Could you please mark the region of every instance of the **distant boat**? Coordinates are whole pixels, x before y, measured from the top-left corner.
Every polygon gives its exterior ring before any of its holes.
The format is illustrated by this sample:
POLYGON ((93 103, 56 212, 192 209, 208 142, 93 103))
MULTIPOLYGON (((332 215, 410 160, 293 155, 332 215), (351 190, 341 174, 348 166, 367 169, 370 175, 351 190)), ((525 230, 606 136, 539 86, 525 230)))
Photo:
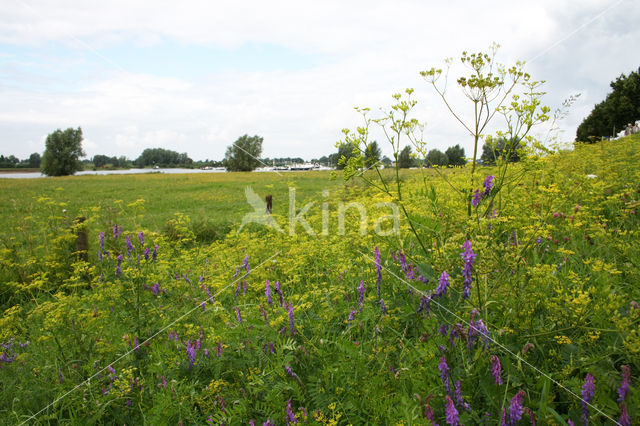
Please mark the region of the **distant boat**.
POLYGON ((289 167, 289 170, 294 171, 306 171, 311 170, 318 167, 314 164, 308 163, 305 163, 301 164, 294 164, 289 167))

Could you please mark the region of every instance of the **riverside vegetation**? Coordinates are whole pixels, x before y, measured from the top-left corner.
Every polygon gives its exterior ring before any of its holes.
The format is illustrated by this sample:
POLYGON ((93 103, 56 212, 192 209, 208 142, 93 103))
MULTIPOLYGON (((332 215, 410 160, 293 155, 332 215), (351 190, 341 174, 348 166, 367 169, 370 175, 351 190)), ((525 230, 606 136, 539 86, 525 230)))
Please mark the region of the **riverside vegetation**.
POLYGON ((616 141, 576 146, 574 150, 529 157, 507 169, 476 167, 479 180, 470 212, 467 199, 452 188, 465 186, 470 168, 414 170, 380 175, 401 182, 403 215, 398 233, 382 237, 374 229, 375 219, 389 213, 375 203, 399 201, 376 187, 357 181, 344 184, 324 173, 272 175, 241 174, 83 177, 0 182, 2 221, 0 263, 0 422, 4 424, 290 424, 584 424, 629 424, 640 416, 637 387, 640 364, 640 243, 638 211, 640 204, 640 139, 637 135, 616 141), (246 185, 262 196, 274 194, 274 219, 287 230, 289 186, 297 187, 298 209, 314 200, 305 217, 315 236, 298 227, 292 236, 253 223, 238 232, 240 217, 251 209, 243 197, 246 185), (348 210, 344 234, 337 233, 336 213, 339 202, 360 202, 369 214, 363 234, 356 209, 348 210), (90 239, 86 258, 76 250, 76 233, 83 230, 90 239), (329 233, 323 236, 321 203, 328 203, 329 233), (87 220, 75 225, 73 218, 83 215, 87 220))

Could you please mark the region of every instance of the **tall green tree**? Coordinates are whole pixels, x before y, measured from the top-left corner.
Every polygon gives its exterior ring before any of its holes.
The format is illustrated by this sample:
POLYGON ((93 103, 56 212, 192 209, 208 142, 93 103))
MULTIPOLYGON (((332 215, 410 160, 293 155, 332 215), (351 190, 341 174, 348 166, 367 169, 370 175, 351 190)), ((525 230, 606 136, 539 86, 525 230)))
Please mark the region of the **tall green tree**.
POLYGON ((246 134, 239 138, 230 146, 227 149, 225 157, 225 167, 230 171, 251 171, 256 169, 261 163, 259 159, 262 152, 262 146, 263 138, 256 135, 251 137, 246 134))
POLYGON ((336 167, 340 170, 344 168, 348 163, 349 159, 357 156, 360 152, 359 148, 352 142, 348 142, 339 145, 338 148, 337 159, 337 163, 336 167))
POLYGON ((483 146, 481 158, 483 165, 496 165, 497 160, 508 158, 509 162, 516 162, 520 161, 520 150, 522 148, 518 142, 513 140, 509 141, 502 137, 494 138, 488 135, 483 146))
POLYGON ((640 118, 640 67, 637 71, 631 72, 627 77, 623 74, 615 80, 610 83, 612 90, 606 97, 606 99, 595 106, 591 112, 577 128, 576 137, 576 141, 581 142, 589 142, 596 138, 614 135, 625 128, 628 123, 633 123, 640 118))
POLYGON ((427 165, 430 166, 447 166, 449 163, 448 155, 444 153, 437 149, 433 149, 428 152, 426 157, 427 165))
POLYGON ((34 168, 40 168, 42 159, 40 154, 38 153, 32 153, 29 158, 28 161, 29 167, 34 168))
POLYGON ((365 167, 370 168, 379 162, 381 158, 381 150, 378 145, 377 141, 373 141, 365 148, 364 157, 365 167))
POLYGON ((81 128, 79 126, 77 129, 69 128, 64 131, 58 129, 47 136, 45 143, 45 151, 42 157, 41 168, 41 172, 48 176, 60 176, 71 175, 82 169, 82 164, 79 159, 85 156, 82 146, 83 137, 81 128))
POLYGON ((398 168, 409 168, 414 166, 415 164, 414 158, 412 156, 412 151, 411 146, 407 145, 400 152, 398 156, 398 168))
POLYGON ((464 149, 459 144, 448 148, 445 152, 448 159, 448 166, 462 166, 466 164, 465 153, 464 149))

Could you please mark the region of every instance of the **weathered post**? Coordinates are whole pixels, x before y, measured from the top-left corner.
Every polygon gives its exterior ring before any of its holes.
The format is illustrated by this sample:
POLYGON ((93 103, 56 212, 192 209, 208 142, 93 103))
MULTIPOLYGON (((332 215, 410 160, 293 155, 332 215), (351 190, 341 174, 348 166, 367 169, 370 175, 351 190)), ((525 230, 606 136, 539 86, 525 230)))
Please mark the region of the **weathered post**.
POLYGON ((81 216, 74 218, 74 222, 73 229, 75 230, 76 238, 76 253, 79 260, 88 261, 88 236, 86 226, 82 224, 85 222, 86 218, 81 216))
POLYGON ((273 213, 272 212, 272 195, 267 195, 266 198, 266 212, 269 214, 273 213))

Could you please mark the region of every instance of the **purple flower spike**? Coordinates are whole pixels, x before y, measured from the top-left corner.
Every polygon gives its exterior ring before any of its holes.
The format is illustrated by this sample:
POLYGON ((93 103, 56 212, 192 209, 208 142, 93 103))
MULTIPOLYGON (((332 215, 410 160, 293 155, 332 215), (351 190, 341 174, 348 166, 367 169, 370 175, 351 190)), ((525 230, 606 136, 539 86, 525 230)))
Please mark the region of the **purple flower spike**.
POLYGON ((298 380, 299 380, 299 378, 295 372, 294 373, 290 366, 286 365, 285 367, 285 371, 286 371, 288 375, 298 380))
POLYGON ((134 249, 134 248, 131 242, 129 235, 125 236, 125 237, 127 249, 127 253, 128 257, 131 257, 131 253, 134 249))
POLYGON ((144 253, 145 260, 149 261, 149 256, 150 250, 147 246, 147 248, 145 248, 144 253))
POLYGON ((584 425, 587 426, 589 422, 589 416, 588 403, 592 403, 595 390, 594 376, 590 373, 588 373, 585 378, 585 381, 581 389, 582 403, 582 420, 584 425))
POLYGON ((511 399, 510 403, 509 414, 510 425, 514 426, 522 418, 523 412, 523 400, 525 393, 522 389, 511 399))
POLYGON ((138 235, 140 242, 141 246, 144 246, 144 235, 142 231, 141 230, 138 234, 138 235))
POLYGON ((484 194, 483 194, 485 197, 489 195, 490 192, 493 187, 493 181, 495 177, 496 176, 491 175, 488 175, 485 179, 483 183, 483 186, 485 190, 484 194))
POLYGON ((463 284, 464 291, 463 296, 464 300, 470 296, 471 285, 472 283, 472 269, 477 255, 473 252, 471 243, 468 239, 462 244, 463 253, 460 254, 465 263, 463 270, 464 283, 463 284))
POLYGON ((283 308, 285 306, 284 303, 283 294, 281 290, 279 281, 276 281, 275 288, 275 290, 279 297, 280 304, 283 308))
POLYGON ((204 301, 202 301, 201 304, 202 311, 205 312, 206 308, 206 302, 204 301))
POLYGON ((122 254, 117 256, 117 261, 116 274, 118 277, 122 275, 121 265, 123 258, 122 254))
POLYGON ((473 194, 473 196, 471 202, 471 203, 473 207, 477 207, 480 202, 482 198, 482 193, 480 193, 480 191, 476 189, 473 194))
POLYGON ((378 298, 380 298, 381 290, 381 282, 382 278, 381 273, 382 266, 381 265, 380 252, 377 246, 376 246, 374 251, 375 257, 376 274, 377 280, 376 282, 377 286, 377 292, 378 298))
POLYGON ((240 324, 242 321, 241 315, 238 307, 235 307, 235 311, 237 320, 240 324))
POLYGON ((361 283, 359 287, 358 286, 359 298, 359 303, 358 301, 359 308, 359 312, 362 312, 363 304, 364 300, 365 288, 364 281, 361 281, 361 283))
POLYGON ((105 236, 104 232, 100 232, 99 236, 100 244, 100 250, 103 251, 104 251, 104 236, 105 236))
POLYGON ((471 406, 469 403, 465 403, 462 396, 461 391, 461 381, 459 380, 454 384, 455 392, 456 404, 467 411, 471 411, 471 406))
POLYGON ((380 302, 380 309, 382 314, 385 314, 387 312, 387 308, 383 299, 380 299, 379 304, 380 302))
POLYGON ((155 262, 157 258, 157 251, 159 247, 158 245, 155 245, 152 255, 152 260, 155 262))
POLYGON ((623 402, 629 390, 630 380, 630 369, 628 365, 624 365, 621 367, 622 373, 622 381, 620 386, 617 391, 619 396, 618 402, 623 402))
POLYGON ((449 286, 449 278, 450 278, 446 271, 445 272, 444 270, 439 279, 439 284, 436 290, 436 296, 442 296, 446 294, 448 286, 449 286))
POLYGON ((289 322, 290 332, 293 337, 294 333, 294 314, 293 305, 290 303, 287 308, 288 312, 289 322))
POLYGON ((449 373, 448 375, 449 369, 445 357, 441 357, 440 362, 438 366, 440 372, 440 376, 442 380, 446 390, 447 394, 451 394, 451 391, 449 383, 449 373))
POLYGON ((270 284, 270 282, 267 278, 265 288, 265 293, 267 300, 267 302, 271 307, 272 303, 272 298, 270 284))
POLYGON ((506 410, 504 407, 502 408, 501 417, 500 426, 507 426, 506 419, 506 410))
POLYGON ((621 426, 631 426, 631 422, 630 417, 627 410, 626 404, 624 402, 620 404, 620 408, 621 414, 619 419, 618 422, 621 426))
POLYGON ((293 423, 298 423, 298 421, 294 413, 293 412, 291 404, 291 400, 289 400, 288 399, 286 408, 287 416, 287 422, 288 424, 293 423))
POLYGON ((449 395, 446 395, 446 423, 453 426, 458 426, 459 424, 458 412, 455 407, 453 400, 451 399, 449 395))
POLYGON ((354 310, 351 310, 348 317, 348 325, 350 325, 358 311, 354 310))
POLYGON ((495 380, 495 384, 499 385, 503 384, 501 376, 501 364, 499 359, 496 355, 492 355, 494 356, 491 356, 491 372, 495 380))

